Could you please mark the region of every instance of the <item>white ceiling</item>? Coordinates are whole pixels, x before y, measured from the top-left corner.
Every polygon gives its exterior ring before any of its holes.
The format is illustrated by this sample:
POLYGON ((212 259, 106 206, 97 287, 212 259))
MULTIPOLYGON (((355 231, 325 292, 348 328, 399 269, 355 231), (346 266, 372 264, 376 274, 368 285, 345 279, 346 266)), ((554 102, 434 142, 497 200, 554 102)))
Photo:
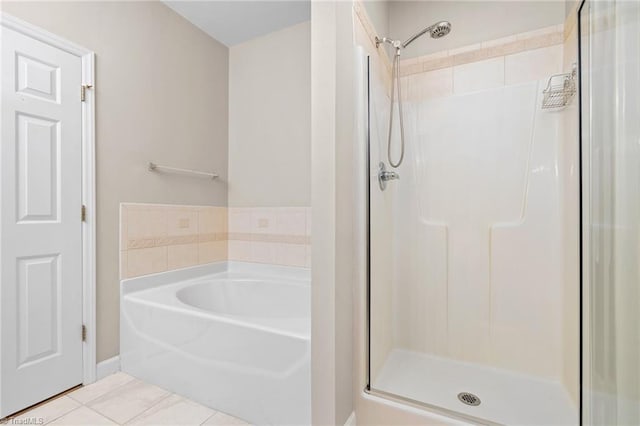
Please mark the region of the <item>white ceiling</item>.
POLYGON ((310 0, 303 0, 273 1, 267 0, 255 1, 233 0, 215 1, 217 0, 199 1, 164 0, 164 3, 168 6, 215 39, 229 47, 259 36, 303 22, 310 19, 310 0))

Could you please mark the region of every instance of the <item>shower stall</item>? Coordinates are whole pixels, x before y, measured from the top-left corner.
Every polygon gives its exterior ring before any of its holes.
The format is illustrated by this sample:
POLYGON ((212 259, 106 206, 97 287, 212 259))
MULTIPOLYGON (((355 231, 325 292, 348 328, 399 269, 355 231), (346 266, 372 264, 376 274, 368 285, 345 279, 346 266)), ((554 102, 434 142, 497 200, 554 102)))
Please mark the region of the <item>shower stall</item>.
MULTIPOLYGON (((638 359, 640 355, 638 267, 640 207, 638 193, 640 162, 637 98, 621 97, 624 90, 611 79, 614 64, 626 91, 640 88, 638 61, 639 8, 636 2, 582 2, 569 12, 564 9, 547 12, 553 19, 536 28, 492 30, 471 37, 462 22, 474 14, 460 9, 459 2, 395 2, 389 5, 386 30, 403 40, 425 25, 410 25, 418 19, 451 21, 443 40, 424 37, 408 47, 382 34, 372 37, 374 10, 356 10, 356 40, 367 54, 365 70, 367 194, 366 393, 480 424, 556 425, 597 424, 637 424, 640 420, 638 359), (442 13, 424 18, 427 7, 442 13), (600 96, 614 104, 595 102, 600 96)), ((511 8, 524 14, 536 2, 477 2, 478 16, 511 8)))

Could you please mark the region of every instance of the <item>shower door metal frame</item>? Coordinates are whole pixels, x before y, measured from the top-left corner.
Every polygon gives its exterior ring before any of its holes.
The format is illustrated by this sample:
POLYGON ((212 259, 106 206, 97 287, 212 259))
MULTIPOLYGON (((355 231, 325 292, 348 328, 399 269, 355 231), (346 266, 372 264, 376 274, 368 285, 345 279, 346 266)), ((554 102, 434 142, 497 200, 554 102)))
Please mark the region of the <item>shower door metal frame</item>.
POLYGON ((579 426, 584 424, 583 410, 585 406, 583 390, 585 378, 583 374, 583 365, 584 355, 583 351, 584 337, 583 305, 584 280, 584 264, 583 260, 584 256, 584 241, 586 232, 583 227, 584 223, 583 192, 584 188, 583 181, 584 177, 583 158, 583 110, 582 106, 583 102, 582 85, 583 81, 582 72, 582 60, 583 56, 582 51, 582 11, 588 0, 581 0, 579 5, 576 10, 577 28, 577 87, 576 85, 578 109, 578 199, 579 253, 578 259, 579 265, 579 270, 578 277, 579 287, 578 314, 579 318, 578 325, 579 329, 578 344, 578 352, 579 356, 578 363, 578 416, 579 426))

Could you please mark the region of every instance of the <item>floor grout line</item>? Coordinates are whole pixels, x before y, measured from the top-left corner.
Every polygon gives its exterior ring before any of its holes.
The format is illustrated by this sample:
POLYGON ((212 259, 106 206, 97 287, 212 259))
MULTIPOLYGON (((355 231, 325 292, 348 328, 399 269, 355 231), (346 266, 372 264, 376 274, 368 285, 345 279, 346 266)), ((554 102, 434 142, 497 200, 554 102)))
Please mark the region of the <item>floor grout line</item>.
POLYGON ((165 400, 172 396, 174 394, 168 391, 167 390, 168 394, 161 398, 155 403, 150 407, 144 410, 140 413, 136 415, 124 423, 120 425, 125 425, 129 424, 150 410, 156 407, 160 404, 165 400))
POLYGON ((107 415, 102 413, 88 405, 89 404, 98 400, 99 399, 111 394, 125 386, 137 381, 143 384, 148 385, 148 383, 141 380, 133 376, 127 374, 131 379, 124 383, 119 385, 105 393, 81 405, 83 406, 116 424, 121 426, 130 422, 143 413, 152 408, 158 403, 159 403, 172 394, 168 390, 168 394, 160 398, 155 404, 139 413, 140 414, 135 415, 130 419, 123 423, 119 422, 107 415))
POLYGON ((85 405, 80 406, 82 407, 77 407, 79 408, 83 407, 98 415, 99 416, 104 418, 108 420, 117 425, 122 426, 122 424, 113 419, 108 416, 93 409, 92 408, 85 405))
MULTIPOLYGON (((75 401, 89 408, 87 404, 88 404, 126 385, 137 379, 134 377, 125 373, 121 373, 131 378, 131 379, 111 389, 103 394, 96 397, 90 400, 83 402, 79 401, 71 396, 72 392, 67 395, 75 401)), ((104 378, 96 381, 86 386, 83 386, 76 390, 82 389, 97 383, 109 376, 107 376, 104 378)), ((111 374, 117 374, 119 372, 111 374)))
POLYGON ((120 426, 123 424, 117 421, 105 414, 101 413, 98 411, 88 406, 84 405, 84 407, 97 414, 120 426))
POLYGON ((219 413, 219 412, 214 410, 214 413, 208 417, 201 423, 200 422, 200 426, 204 425, 211 419, 219 413))
POLYGON ((81 403, 80 405, 67 412, 60 415, 56 417, 51 419, 51 420, 44 423, 46 425, 51 423, 73 412, 83 407, 83 406, 81 403))

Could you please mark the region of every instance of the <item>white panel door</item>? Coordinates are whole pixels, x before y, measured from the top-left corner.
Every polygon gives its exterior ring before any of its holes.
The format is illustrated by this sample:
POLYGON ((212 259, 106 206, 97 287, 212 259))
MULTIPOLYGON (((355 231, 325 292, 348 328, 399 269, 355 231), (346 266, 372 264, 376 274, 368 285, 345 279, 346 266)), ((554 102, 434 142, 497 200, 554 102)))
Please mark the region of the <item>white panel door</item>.
POLYGON ((18 411, 68 389, 82 382, 82 290, 81 167, 81 60, 76 56, 4 27, 1 31, 2 76, 0 170, 0 397, 0 418, 18 411))

